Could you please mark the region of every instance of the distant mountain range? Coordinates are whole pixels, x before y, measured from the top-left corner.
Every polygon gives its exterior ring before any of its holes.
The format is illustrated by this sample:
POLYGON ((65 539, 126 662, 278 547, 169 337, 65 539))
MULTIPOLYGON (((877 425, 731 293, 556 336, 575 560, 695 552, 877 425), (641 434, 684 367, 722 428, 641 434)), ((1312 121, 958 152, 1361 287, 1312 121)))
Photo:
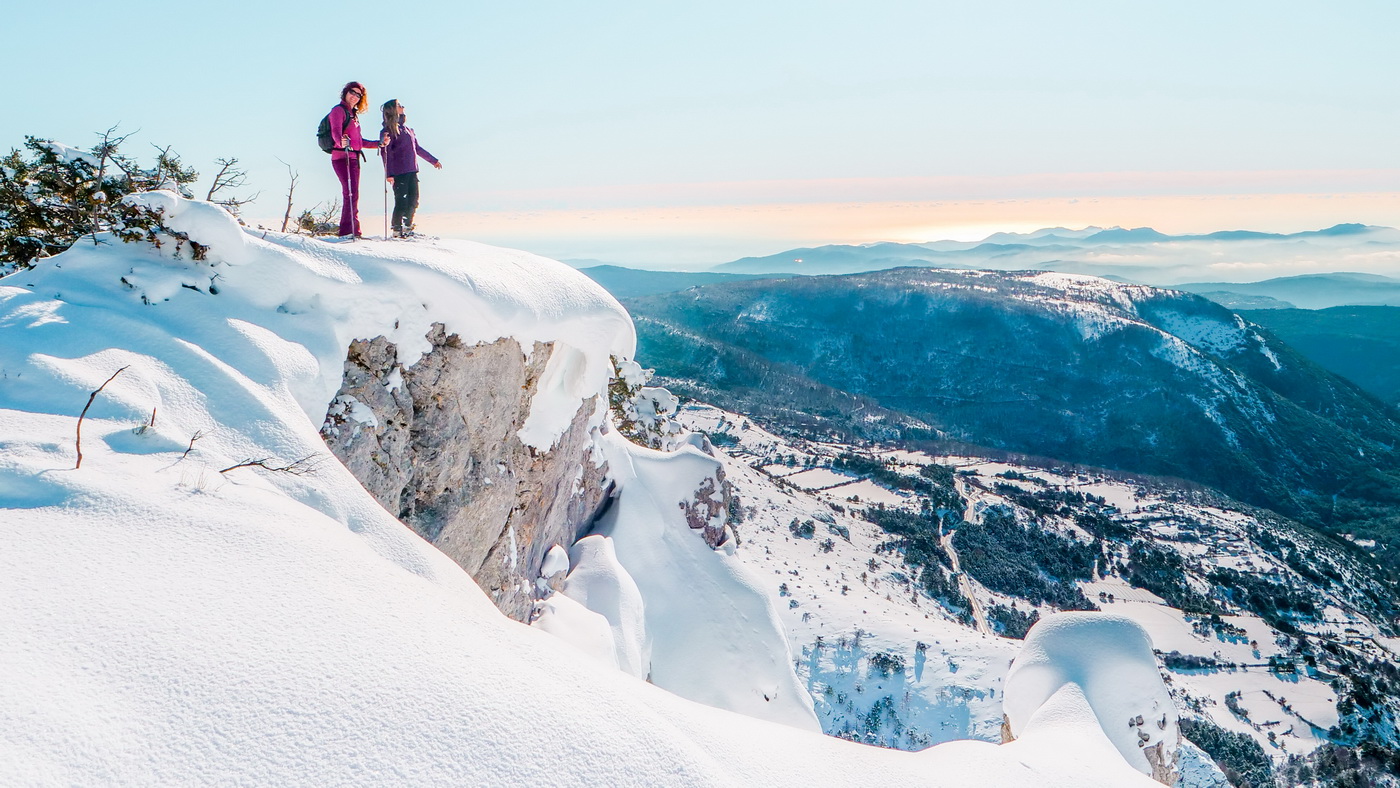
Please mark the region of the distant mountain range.
POLYGON ((1349 236, 1363 234, 1379 228, 1357 223, 1343 223, 1325 229, 1285 234, 1243 230, 1220 231, 1204 234, 1169 235, 1148 227, 1130 229, 1117 227, 1107 229, 1090 227, 1077 231, 1060 228, 1044 229, 1025 234, 1011 233, 997 233, 984 239, 982 243, 1005 244, 1040 244, 1060 242, 1076 242, 1088 245, 1110 243, 1134 243, 1176 241, 1214 241, 1275 240, 1349 236))
POLYGON ((1330 307, 1349 305, 1381 305, 1400 306, 1400 279, 1375 274, 1338 272, 1334 273, 1300 275, 1247 283, 1195 282, 1173 285, 1171 288, 1205 295, 1233 307, 1244 308, 1261 308, 1248 305, 1248 299, 1264 298, 1282 302, 1279 308, 1294 306, 1306 309, 1324 309, 1330 307))
MULTIPOLYGON (((952 269, 1043 270, 1087 274, 1161 285, 1182 281, 1208 281, 1209 274, 1245 270, 1283 270, 1327 259, 1340 268, 1373 264, 1376 253, 1390 251, 1400 257, 1400 230, 1357 224, 1340 224, 1326 229, 1285 234, 1238 230, 1172 236, 1150 228, 1051 228, 1028 233, 996 233, 979 242, 878 243, 863 245, 832 245, 794 249, 771 255, 744 258, 713 267, 712 272, 754 274, 844 274, 911 266, 952 269)), ((1224 286, 1215 289, 1241 292, 1224 286)))
POLYGON ((1193 295, 1061 274, 969 272, 908 268, 849 276, 721 283, 688 291, 627 300, 642 341, 639 353, 678 389, 737 410, 761 413, 787 408, 815 413, 843 430, 865 430, 874 437, 933 435, 994 448, 1112 468, 1190 479, 1327 529, 1375 530, 1389 542, 1397 537, 1386 524, 1400 498, 1400 477, 1394 473, 1400 429, 1396 411, 1257 330, 1221 306, 1193 295), (772 394, 773 379, 826 387, 822 403, 794 402, 772 394))

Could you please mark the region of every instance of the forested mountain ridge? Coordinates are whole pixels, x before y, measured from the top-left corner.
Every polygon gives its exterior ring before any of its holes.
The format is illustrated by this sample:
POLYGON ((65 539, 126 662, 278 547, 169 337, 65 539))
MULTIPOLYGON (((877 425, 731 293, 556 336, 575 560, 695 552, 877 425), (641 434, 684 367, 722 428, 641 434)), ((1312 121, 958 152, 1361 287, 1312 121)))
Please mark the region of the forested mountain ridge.
MULTIPOLYGON (((856 275, 734 282, 626 301, 637 320, 641 353, 672 386, 736 410, 772 408, 761 381, 773 378, 804 379, 854 396, 845 411, 830 407, 839 397, 824 397, 831 421, 873 437, 940 438, 1067 461, 1189 479, 1334 533, 1345 531, 1393 544, 1400 482, 1392 471, 1400 426, 1395 410, 1312 362, 1223 307, 1191 294, 1082 276, 1036 272, 955 271, 907 268, 856 275), (875 403, 886 412, 870 412, 864 402, 875 403)), ((1381 560, 1394 565, 1396 552, 1385 547, 1381 560)))

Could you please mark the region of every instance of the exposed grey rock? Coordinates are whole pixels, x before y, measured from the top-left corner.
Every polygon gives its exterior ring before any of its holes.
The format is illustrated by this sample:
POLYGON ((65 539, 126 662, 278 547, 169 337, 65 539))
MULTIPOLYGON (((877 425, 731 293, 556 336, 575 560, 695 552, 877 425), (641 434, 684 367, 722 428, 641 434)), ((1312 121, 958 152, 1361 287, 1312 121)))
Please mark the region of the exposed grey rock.
POLYGON ((699 534, 711 548, 719 547, 726 539, 725 528, 727 524, 729 503, 733 494, 732 487, 727 480, 722 467, 716 467, 714 476, 706 476, 692 498, 679 504, 690 529, 699 534))
POLYGON ((585 533, 610 493, 604 463, 593 463, 590 420, 601 401, 584 402, 569 427, 547 454, 525 446, 515 434, 525 422, 540 376, 553 351, 553 344, 535 343, 527 356, 513 337, 467 347, 439 323, 428 334, 432 350, 405 366, 394 345, 383 336, 351 343, 342 384, 321 431, 332 451, 386 509, 467 570, 507 616, 528 621, 536 594, 535 584, 546 552, 556 543, 567 547, 585 533))
POLYGON ((1151 778, 1165 785, 1172 786, 1177 785, 1180 775, 1179 763, 1180 759, 1180 747, 1182 738, 1178 730, 1176 738, 1176 747, 1168 748, 1165 740, 1144 748, 1144 753, 1152 769, 1151 778))

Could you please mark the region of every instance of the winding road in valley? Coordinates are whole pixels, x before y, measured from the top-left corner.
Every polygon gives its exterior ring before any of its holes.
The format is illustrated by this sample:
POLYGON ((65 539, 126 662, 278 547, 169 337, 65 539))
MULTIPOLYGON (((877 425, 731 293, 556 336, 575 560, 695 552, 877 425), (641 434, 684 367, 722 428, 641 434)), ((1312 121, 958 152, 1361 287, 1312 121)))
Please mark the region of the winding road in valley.
POLYGON ((966 574, 961 570, 959 556, 953 544, 953 537, 955 530, 945 530, 942 516, 939 518, 939 541, 950 560, 962 594, 969 600, 976 629, 981 633, 989 636, 994 634, 989 625, 982 604, 973 591, 971 583, 966 574))

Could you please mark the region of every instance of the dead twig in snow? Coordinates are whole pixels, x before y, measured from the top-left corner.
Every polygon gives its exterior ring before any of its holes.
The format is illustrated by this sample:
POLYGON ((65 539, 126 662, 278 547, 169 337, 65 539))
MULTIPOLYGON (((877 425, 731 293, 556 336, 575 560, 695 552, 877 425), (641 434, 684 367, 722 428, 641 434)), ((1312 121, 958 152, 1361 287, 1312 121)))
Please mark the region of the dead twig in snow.
POLYGON ((236 469, 247 467, 255 467, 270 471, 300 476, 313 473, 323 457, 319 454, 311 454, 293 461, 288 464, 280 464, 272 458, 248 459, 236 464, 220 470, 219 473, 224 474, 236 469))
POLYGON ((90 408, 98 394, 119 375, 124 371, 129 368, 130 364, 119 369, 115 372, 100 386, 90 394, 89 399, 79 416, 76 429, 75 444, 77 456, 75 470, 80 469, 83 456, 81 449, 81 429, 84 417, 90 408))
POLYGON ((192 450, 196 441, 203 437, 206 434, 202 431, 196 431, 192 436, 186 449, 177 463, 186 459, 192 450))

